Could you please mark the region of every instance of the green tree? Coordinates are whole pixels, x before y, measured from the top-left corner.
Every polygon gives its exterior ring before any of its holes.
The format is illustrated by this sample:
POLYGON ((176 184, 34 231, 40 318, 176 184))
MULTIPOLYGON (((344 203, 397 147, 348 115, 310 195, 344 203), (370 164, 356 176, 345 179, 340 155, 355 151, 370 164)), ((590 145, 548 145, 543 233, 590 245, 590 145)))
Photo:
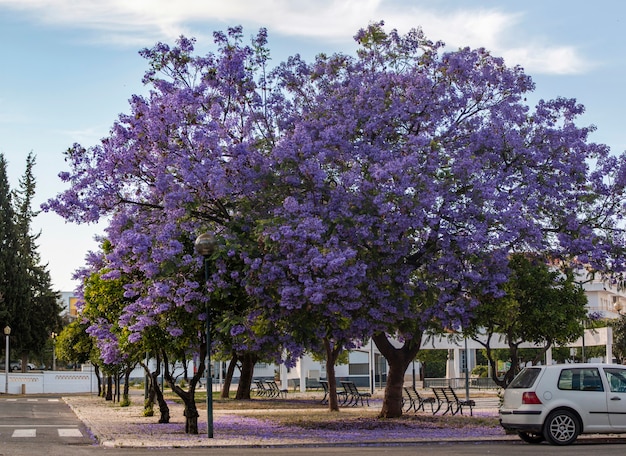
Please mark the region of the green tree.
POLYGON ((7 163, 2 154, 0 154, 0 323, 3 327, 7 325, 13 327, 13 318, 15 314, 15 309, 19 307, 25 288, 17 263, 19 246, 11 191, 9 186, 7 174, 7 163))
POLYGON ((422 349, 417 354, 416 359, 422 363, 423 369, 423 378, 438 378, 445 377, 446 371, 447 356, 448 356, 447 350, 435 349, 422 349))
POLYGON ((37 248, 37 243, 40 233, 32 234, 32 219, 39 213, 32 210, 32 206, 36 184, 33 173, 36 158, 30 153, 26 161, 26 170, 19 183, 18 191, 10 191, 6 176, 6 163, 3 158, 0 164, 0 186, 2 214, 0 216, 2 247, 0 273, 3 277, 0 281, 0 291, 4 299, 4 308, 5 318, 12 329, 12 345, 22 360, 22 369, 25 371, 29 355, 41 355, 52 331, 58 331, 61 325, 59 300, 59 295, 52 287, 50 275, 46 265, 42 264, 37 248))
POLYGON ((32 207, 36 184, 33 172, 36 161, 34 156, 31 152, 27 157, 25 173, 20 180, 18 190, 14 192, 15 215, 20 247, 20 255, 27 291, 19 311, 19 318, 13 320, 16 325, 16 347, 20 352, 22 360, 22 370, 26 368, 27 361, 29 354, 41 354, 52 331, 58 331, 61 327, 59 293, 53 289, 49 272, 46 265, 42 264, 37 244, 40 233, 32 233, 32 220, 38 215, 39 211, 34 211, 32 207))
POLYGON ((587 299, 581 286, 577 284, 571 271, 560 271, 551 266, 540 255, 514 254, 510 256, 509 266, 511 271, 510 279, 502 287, 503 297, 484 296, 478 306, 471 326, 465 329, 466 333, 484 346, 486 355, 492 368, 492 378, 499 386, 506 387, 519 370, 520 361, 524 355, 519 348, 522 343, 534 343, 540 347, 534 354, 533 364, 543 358, 547 349, 556 344, 561 345, 577 339, 582 333, 583 328, 582 323, 587 317, 586 307, 587 299), (510 367, 501 378, 497 374, 497 354, 491 346, 491 341, 498 335, 503 335, 509 348, 510 367))
MULTIPOLYGON (((141 360, 145 354, 145 349, 139 344, 128 341, 129 332, 120 326, 119 321, 122 312, 130 300, 124 296, 124 288, 125 282, 124 278, 103 278, 109 271, 105 268, 92 274, 85 282, 83 289, 84 304, 81 315, 90 324, 87 330, 90 334, 105 331, 108 335, 108 339, 115 343, 100 344, 98 347, 101 355, 102 370, 108 375, 114 376, 118 379, 121 375, 125 375, 123 398, 122 403, 129 405, 129 376, 131 371, 141 360)), ((104 250, 109 248, 108 241, 104 242, 104 250)), ((119 381, 115 384, 119 386, 119 381)))
POLYGON ((102 387, 100 379, 100 355, 92 337, 87 334, 87 330, 88 324, 78 319, 65 326, 56 339, 54 348, 57 359, 70 364, 82 364, 90 361, 94 367, 95 374, 98 381, 98 396, 102 391, 102 387))

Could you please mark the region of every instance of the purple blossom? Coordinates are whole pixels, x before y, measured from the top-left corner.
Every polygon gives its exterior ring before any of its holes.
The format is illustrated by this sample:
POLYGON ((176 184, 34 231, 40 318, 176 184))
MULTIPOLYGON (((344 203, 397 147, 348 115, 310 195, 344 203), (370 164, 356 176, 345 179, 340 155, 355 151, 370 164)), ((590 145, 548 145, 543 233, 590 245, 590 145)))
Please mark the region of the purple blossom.
POLYGON ((123 308, 116 322, 94 323, 93 333, 108 359, 118 359, 116 335, 128 330, 132 343, 151 328, 192 342, 188 350, 201 351, 200 329, 208 302, 217 321, 220 343, 242 350, 258 350, 266 357, 297 356, 320 336, 347 347, 373 335, 392 334, 406 341, 398 351, 411 359, 411 344, 430 326, 453 327, 467 323, 477 303, 471 295, 493 293, 508 279, 507 256, 514 251, 541 251, 560 258, 577 258, 606 273, 624 270, 624 239, 620 231, 626 182, 626 155, 612 156, 606 146, 588 142, 593 129, 575 124, 584 108, 573 99, 540 100, 532 110, 524 101, 535 85, 521 67, 507 67, 502 59, 481 48, 442 52, 442 43, 429 41, 418 28, 402 36, 378 23, 361 30, 356 37, 360 49, 356 55, 320 55, 310 64, 295 56, 268 72, 267 34, 263 29, 249 46, 243 45, 240 26, 214 35, 217 51, 195 57, 193 40, 182 37, 173 48, 163 43, 141 52, 150 65, 144 78, 150 93, 131 97, 128 113, 121 114, 100 144, 87 148, 75 143, 65 154, 70 171, 60 175, 70 188, 42 206, 76 223, 90 223, 106 217, 110 249, 80 276, 107 268, 107 278, 126 278, 123 308), (218 242, 210 258, 210 278, 202 282, 203 262, 193 250, 193 240, 203 231, 214 232, 218 242))

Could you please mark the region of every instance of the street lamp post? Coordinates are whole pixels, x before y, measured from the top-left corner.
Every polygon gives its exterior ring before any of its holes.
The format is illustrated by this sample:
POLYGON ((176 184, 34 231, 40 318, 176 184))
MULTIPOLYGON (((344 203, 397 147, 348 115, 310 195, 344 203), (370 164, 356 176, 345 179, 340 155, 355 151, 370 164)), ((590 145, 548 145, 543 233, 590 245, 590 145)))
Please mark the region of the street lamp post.
MULTIPOLYGON (((207 397, 206 401, 207 409, 207 438, 213 438, 213 401, 212 392, 213 394, 211 371, 211 357, 210 352, 212 343, 211 338, 211 316, 208 301, 206 307, 206 379, 207 397)), ((205 279, 205 284, 208 284, 209 276, 208 260, 215 248, 215 237, 210 233, 205 233, 198 236, 195 242, 195 248, 198 253, 203 256, 205 279)))
POLYGON ((56 372, 56 337, 59 335, 55 332, 52 332, 51 335, 53 348, 52 351, 52 370, 56 372))
POLYGON ((11 328, 7 325, 4 329, 4 333, 6 341, 5 344, 5 394, 8 394, 9 374, 10 357, 9 350, 9 337, 11 332, 11 328))
MULTIPOLYGON (((614 304, 614 310, 618 315, 621 320, 624 317, 622 313, 623 307, 619 297, 615 298, 613 298, 615 303, 614 304)), ((610 359, 607 359, 607 362, 612 363, 613 363, 612 346, 611 344, 611 353, 608 353, 608 349, 607 352, 607 358, 608 358, 610 354, 610 359)))

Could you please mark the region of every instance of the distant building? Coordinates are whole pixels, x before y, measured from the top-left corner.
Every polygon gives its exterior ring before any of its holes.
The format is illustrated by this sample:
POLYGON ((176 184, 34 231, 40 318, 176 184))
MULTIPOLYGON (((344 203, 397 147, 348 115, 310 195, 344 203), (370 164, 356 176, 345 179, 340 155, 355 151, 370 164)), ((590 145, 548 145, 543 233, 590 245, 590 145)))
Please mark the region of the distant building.
POLYGON ((61 308, 61 316, 66 317, 70 320, 74 320, 78 315, 77 310, 77 303, 79 298, 76 296, 74 292, 61 292, 60 295, 59 304, 61 308))

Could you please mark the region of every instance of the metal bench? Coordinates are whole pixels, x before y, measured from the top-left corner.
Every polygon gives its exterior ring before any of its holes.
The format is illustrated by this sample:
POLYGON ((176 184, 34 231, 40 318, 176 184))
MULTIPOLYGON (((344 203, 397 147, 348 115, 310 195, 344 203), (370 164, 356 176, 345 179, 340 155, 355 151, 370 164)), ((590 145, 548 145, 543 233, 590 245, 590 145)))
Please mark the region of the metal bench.
POLYGON ((434 412, 434 406, 435 402, 437 402, 435 397, 426 397, 422 396, 413 388, 404 387, 405 396, 402 398, 406 397, 407 400, 403 402, 407 403, 406 412, 410 411, 412 408, 416 412, 420 410, 425 411, 425 404, 429 404, 431 408, 431 413, 434 412))
POLYGON ((369 399, 372 395, 368 392, 364 393, 359 391, 354 382, 350 381, 340 381, 343 387, 346 394, 346 401, 341 405, 349 405, 356 406, 360 402, 363 407, 364 405, 364 398, 367 403, 369 407, 369 399))
MULTIPOLYGON (((322 404, 327 404, 329 399, 329 393, 330 389, 327 380, 319 380, 319 382, 324 391, 324 395, 321 401, 322 404)), ((341 402, 341 404, 345 404, 347 401, 347 395, 345 391, 337 391, 337 396, 338 402, 341 402)))
POLYGON ((460 412, 463 415, 463 407, 469 407, 471 416, 473 416, 473 408, 475 405, 475 401, 469 399, 465 400, 459 399, 454 390, 450 387, 443 387, 439 388, 432 388, 438 405, 437 409, 432 413, 434 414, 441 410, 444 405, 446 406, 443 415, 449 412, 453 415, 460 412))
POLYGON ((286 397, 288 390, 279 388, 278 384, 273 380, 266 380, 265 384, 266 383, 268 387, 268 397, 275 398, 281 397, 286 398, 286 397))

